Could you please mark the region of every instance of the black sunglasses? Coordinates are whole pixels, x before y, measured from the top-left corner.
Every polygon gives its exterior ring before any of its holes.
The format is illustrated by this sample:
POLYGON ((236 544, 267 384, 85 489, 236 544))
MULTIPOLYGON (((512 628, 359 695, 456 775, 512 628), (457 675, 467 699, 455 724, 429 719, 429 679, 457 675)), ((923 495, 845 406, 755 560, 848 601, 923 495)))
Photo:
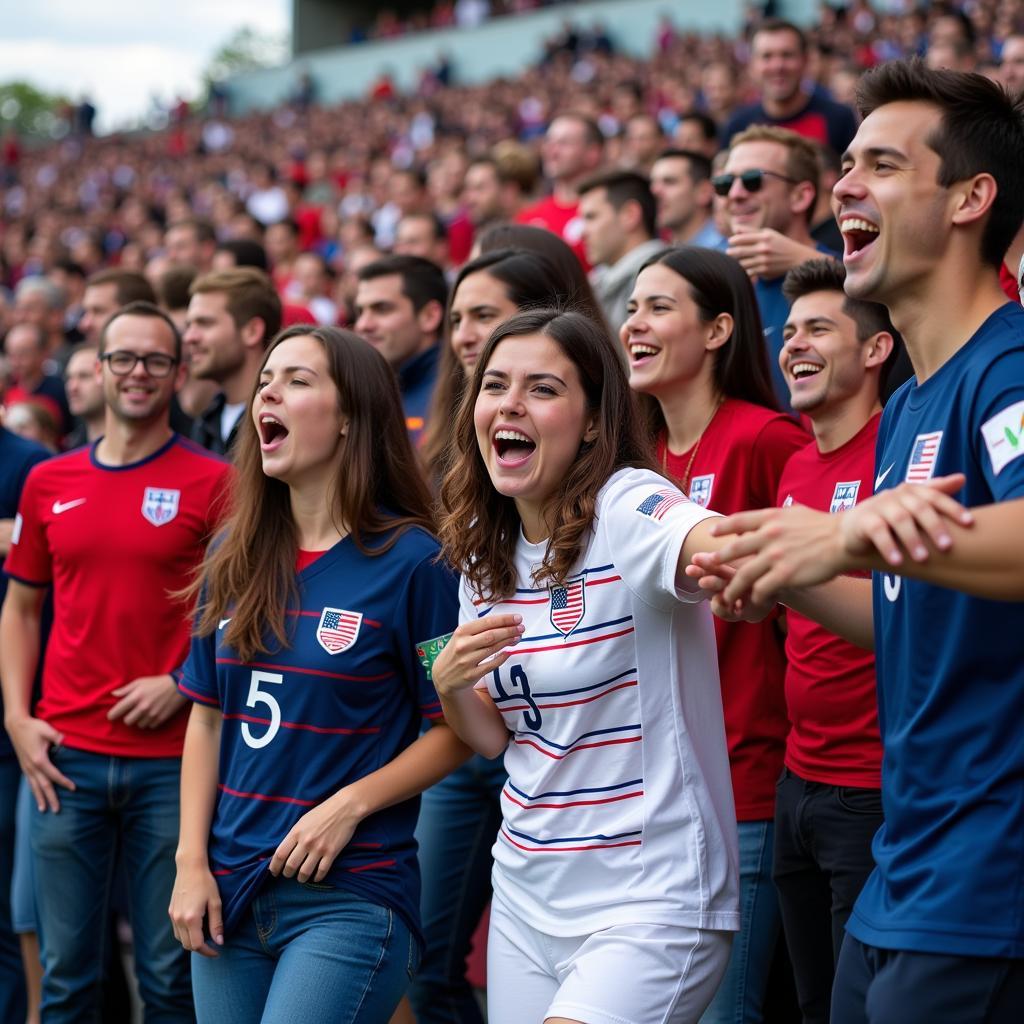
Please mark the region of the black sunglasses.
POLYGON ((798 183, 795 179, 769 170, 757 169, 750 169, 739 174, 725 173, 713 176, 710 181, 716 194, 723 197, 728 195, 735 180, 739 179, 744 189, 750 193, 757 193, 763 186, 765 176, 771 176, 792 184, 798 183))

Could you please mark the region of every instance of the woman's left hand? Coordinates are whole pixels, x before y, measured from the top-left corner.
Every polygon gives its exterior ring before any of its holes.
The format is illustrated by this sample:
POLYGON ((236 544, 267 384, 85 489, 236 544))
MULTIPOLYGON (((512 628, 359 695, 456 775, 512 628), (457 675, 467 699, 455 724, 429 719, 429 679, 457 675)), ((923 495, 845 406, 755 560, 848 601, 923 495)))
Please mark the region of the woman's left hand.
POLYGON ((350 841, 362 818, 351 806, 343 789, 309 811, 298 820, 275 851, 269 866, 270 874, 297 878, 300 883, 319 882, 326 876, 338 855, 350 841))

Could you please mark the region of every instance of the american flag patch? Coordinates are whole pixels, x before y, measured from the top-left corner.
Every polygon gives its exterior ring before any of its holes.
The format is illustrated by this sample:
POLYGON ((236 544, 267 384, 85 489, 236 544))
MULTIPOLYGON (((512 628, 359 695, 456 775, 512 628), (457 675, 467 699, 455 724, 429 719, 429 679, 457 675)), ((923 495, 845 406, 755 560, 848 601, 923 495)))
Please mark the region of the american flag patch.
POLYGON ((905 479, 908 482, 926 482, 933 476, 943 432, 939 431, 930 433, 917 435, 913 448, 905 479))
POLYGON ((333 655, 349 649, 354 643, 358 635, 362 619, 362 613, 333 608, 325 607, 322 612, 316 632, 316 638, 321 647, 329 654, 333 655))
POLYGON ((670 489, 663 489, 652 494, 648 497, 637 507, 636 511, 655 520, 662 520, 669 510, 688 501, 679 491, 670 489))
POLYGON ((566 638, 581 622, 585 612, 585 581, 583 576, 567 582, 565 586, 553 585, 549 586, 550 600, 550 622, 566 638))

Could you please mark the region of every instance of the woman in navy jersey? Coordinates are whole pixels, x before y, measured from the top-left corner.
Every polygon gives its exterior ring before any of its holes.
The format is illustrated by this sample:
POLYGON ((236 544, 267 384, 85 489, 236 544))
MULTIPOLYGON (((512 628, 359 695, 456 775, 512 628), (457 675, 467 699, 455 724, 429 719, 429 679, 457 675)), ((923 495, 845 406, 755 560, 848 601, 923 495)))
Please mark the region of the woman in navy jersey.
POLYGON ((426 493, 406 434, 397 385, 384 359, 358 336, 335 328, 298 326, 282 332, 268 350, 239 440, 233 513, 194 586, 199 598, 194 642, 179 688, 194 702, 184 748, 178 873, 170 910, 176 937, 191 951, 195 1001, 199 1022, 387 1022, 419 961, 419 880, 413 836, 420 792, 460 764, 467 751, 443 721, 430 678, 432 653, 457 618, 454 577, 438 560, 426 493))
POLYGON ((448 719, 462 738, 487 757, 504 753, 509 778, 501 793, 502 821, 494 847, 493 896, 488 946, 488 1017, 492 1024, 587 1022, 591 1024, 695 1021, 710 1000, 727 963, 732 932, 738 925, 735 823, 711 618, 684 573, 691 552, 710 539, 712 513, 692 503, 652 469, 647 438, 618 353, 604 329, 581 314, 541 310, 520 313, 493 331, 477 362, 454 424, 451 464, 441 490, 445 555, 462 570, 459 627, 434 664, 434 679, 448 719))
MULTIPOLYGON (((686 246, 661 252, 640 269, 620 336, 629 359, 630 387, 639 394, 656 442, 659 467, 693 502, 724 514, 774 505, 781 473, 789 457, 810 439, 792 418, 781 412, 774 396, 755 295, 748 276, 731 256, 707 249, 686 246)), ((788 724, 783 690, 785 669, 784 638, 774 617, 759 623, 715 621, 719 665, 739 833, 742 928, 733 946, 729 970, 704 1022, 761 1022, 770 969, 782 927, 771 872, 775 785, 781 773, 788 724)))

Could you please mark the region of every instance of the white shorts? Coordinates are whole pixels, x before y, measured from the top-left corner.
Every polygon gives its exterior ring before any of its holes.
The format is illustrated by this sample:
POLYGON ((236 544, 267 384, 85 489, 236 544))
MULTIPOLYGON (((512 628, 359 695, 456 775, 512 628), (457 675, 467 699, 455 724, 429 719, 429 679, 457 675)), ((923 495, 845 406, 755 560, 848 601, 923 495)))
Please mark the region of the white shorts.
POLYGON ((488 1024, 539 1024, 551 1017, 562 1017, 585 1024, 695 1024, 713 998, 728 964, 733 933, 669 925, 635 924, 614 926, 588 935, 569 937, 547 935, 529 926, 495 895, 492 903, 487 960, 488 1024))

